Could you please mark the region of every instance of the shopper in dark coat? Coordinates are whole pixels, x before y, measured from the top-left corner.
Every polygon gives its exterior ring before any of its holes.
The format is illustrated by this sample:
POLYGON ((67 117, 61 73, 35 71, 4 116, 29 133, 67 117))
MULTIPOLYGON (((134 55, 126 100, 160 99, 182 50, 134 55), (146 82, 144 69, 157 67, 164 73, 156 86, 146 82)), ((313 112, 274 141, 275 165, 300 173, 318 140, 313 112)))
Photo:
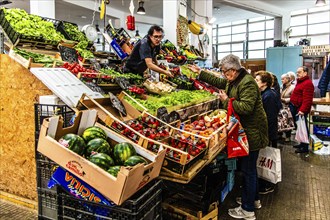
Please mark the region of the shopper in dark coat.
MULTIPOLYGON (((243 174, 244 182, 242 189, 242 197, 237 199, 237 203, 242 205, 228 210, 228 214, 235 218, 255 219, 255 215, 254 211, 256 207, 261 209, 258 190, 258 181, 257 176, 256 163, 260 149, 266 147, 268 143, 267 121, 265 112, 262 105, 261 96, 257 85, 254 79, 245 69, 241 67, 240 60, 237 56, 231 54, 224 57, 220 62, 221 69, 224 78, 219 78, 211 73, 202 71, 200 75, 199 79, 219 88, 220 89, 225 89, 220 91, 219 95, 223 108, 227 109, 229 100, 230 98, 234 97, 233 106, 234 110, 240 117, 241 123, 247 135, 250 150, 249 155, 241 158, 241 169, 243 174)), ((200 72, 200 69, 195 66, 191 66, 191 70, 200 72)))
POLYGON ((268 134, 270 142, 270 146, 277 148, 278 132, 278 114, 281 108, 282 108, 282 104, 279 95, 275 90, 271 88, 271 84, 272 85, 274 80, 273 75, 266 71, 258 71, 256 74, 256 79, 255 79, 261 92, 263 107, 265 111, 267 116, 268 128, 268 134))
POLYGON ((318 87, 320 90, 321 97, 325 97, 326 96, 326 92, 329 91, 330 91, 330 61, 329 61, 321 76, 320 80, 318 84, 318 87))
MULTIPOLYGON (((297 68, 297 82, 295 88, 291 94, 289 107, 293 117, 295 117, 296 122, 297 121, 299 115, 305 117, 307 131, 309 130, 308 128, 307 121, 307 117, 310 112, 313 101, 314 90, 314 86, 308 75, 308 68, 304 66, 297 68)), ((298 148, 295 152, 298 153, 307 153, 308 151, 308 143, 300 143, 300 144, 293 147, 298 148)))

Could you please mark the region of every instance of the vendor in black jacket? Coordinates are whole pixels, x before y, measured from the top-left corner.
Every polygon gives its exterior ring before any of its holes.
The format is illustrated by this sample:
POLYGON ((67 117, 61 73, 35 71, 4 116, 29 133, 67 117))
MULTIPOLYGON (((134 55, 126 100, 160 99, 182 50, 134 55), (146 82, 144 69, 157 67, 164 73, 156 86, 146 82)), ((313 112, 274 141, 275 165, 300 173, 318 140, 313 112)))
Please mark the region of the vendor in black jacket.
POLYGON ((151 70, 164 74, 170 77, 173 77, 172 73, 157 66, 156 56, 160 51, 160 43, 164 36, 164 32, 162 28, 154 24, 148 31, 148 35, 139 41, 135 46, 132 52, 126 62, 124 69, 124 73, 130 73, 139 74, 143 76, 144 71, 148 68, 151 70))

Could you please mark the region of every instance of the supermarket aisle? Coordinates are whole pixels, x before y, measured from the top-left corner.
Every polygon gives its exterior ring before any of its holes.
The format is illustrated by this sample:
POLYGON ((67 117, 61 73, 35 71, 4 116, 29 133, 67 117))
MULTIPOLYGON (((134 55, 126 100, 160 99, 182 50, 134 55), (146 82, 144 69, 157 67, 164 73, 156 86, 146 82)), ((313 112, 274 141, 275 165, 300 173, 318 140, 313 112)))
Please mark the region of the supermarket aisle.
MULTIPOLYGON (((283 182, 278 185, 273 193, 261 196, 262 208, 256 212, 258 220, 323 220, 330 219, 330 156, 318 156, 311 153, 309 155, 295 154, 292 145, 288 145, 280 144, 282 150, 283 182)), ((35 211, 20 207, 0 200, 0 220, 27 220, 37 219, 37 214, 35 211)), ((235 198, 239 193, 239 183, 236 181, 234 190, 228 195, 224 203, 219 206, 219 219, 224 220, 233 220, 227 213, 228 208, 236 207, 235 198)))
MULTIPOLYGON (((282 178, 283 181, 277 185, 274 192, 266 195, 261 195, 262 208, 255 213, 258 220, 330 220, 330 156, 319 156, 312 153, 306 154, 296 154, 292 146, 293 142, 289 145, 281 142, 280 147, 282 151, 282 169, 283 173, 282 178)), ((219 219, 224 220, 234 219, 227 214, 228 208, 236 207, 235 199, 239 194, 239 178, 238 176, 234 189, 227 197, 224 203, 219 208, 219 219)))

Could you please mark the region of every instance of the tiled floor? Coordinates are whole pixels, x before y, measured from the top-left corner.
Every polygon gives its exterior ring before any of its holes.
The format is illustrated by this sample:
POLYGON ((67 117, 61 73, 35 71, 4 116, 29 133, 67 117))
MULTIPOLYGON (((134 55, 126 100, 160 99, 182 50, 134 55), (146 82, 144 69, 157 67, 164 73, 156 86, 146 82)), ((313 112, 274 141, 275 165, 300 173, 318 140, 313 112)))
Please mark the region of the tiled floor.
MULTIPOLYGON (((298 154, 294 153, 293 142, 289 145, 283 143, 279 145, 282 155, 282 182, 277 184, 274 192, 266 195, 261 195, 262 208, 256 211, 257 220, 330 220, 330 156, 319 156, 312 153, 306 154, 298 154)), ((219 215, 219 219, 223 220, 232 219, 227 213, 228 208, 236 207, 235 199, 240 193, 239 184, 235 184, 235 189, 229 194, 224 203, 220 206, 219 215)))
MULTIPOLYGON (((281 183, 277 184, 275 191, 267 195, 261 195, 262 208, 256 212, 257 220, 330 220, 330 156, 319 156, 312 153, 306 154, 295 154, 292 147, 293 141, 290 145, 286 144, 279 144, 282 151, 282 170, 283 174, 281 183)), ((0 220, 28 220, 37 219, 37 212, 6 202, 0 200, 0 220)), ((234 189, 227 197, 224 203, 219 206, 219 219, 224 220, 234 219, 227 214, 227 208, 236 207, 235 197, 239 195, 239 185, 237 180, 234 189)))

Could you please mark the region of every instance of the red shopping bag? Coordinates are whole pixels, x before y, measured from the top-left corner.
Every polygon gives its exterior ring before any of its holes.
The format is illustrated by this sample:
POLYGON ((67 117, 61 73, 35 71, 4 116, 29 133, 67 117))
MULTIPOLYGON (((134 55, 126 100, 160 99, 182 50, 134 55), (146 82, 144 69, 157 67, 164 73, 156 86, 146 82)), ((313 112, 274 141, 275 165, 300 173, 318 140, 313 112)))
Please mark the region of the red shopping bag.
POLYGON ((228 126, 230 129, 227 136, 227 150, 228 158, 230 158, 246 156, 249 154, 249 149, 248 140, 245 132, 240 122, 240 120, 239 116, 235 113, 232 102, 236 99, 235 98, 231 98, 228 105, 227 116, 227 122, 229 126, 228 126))

